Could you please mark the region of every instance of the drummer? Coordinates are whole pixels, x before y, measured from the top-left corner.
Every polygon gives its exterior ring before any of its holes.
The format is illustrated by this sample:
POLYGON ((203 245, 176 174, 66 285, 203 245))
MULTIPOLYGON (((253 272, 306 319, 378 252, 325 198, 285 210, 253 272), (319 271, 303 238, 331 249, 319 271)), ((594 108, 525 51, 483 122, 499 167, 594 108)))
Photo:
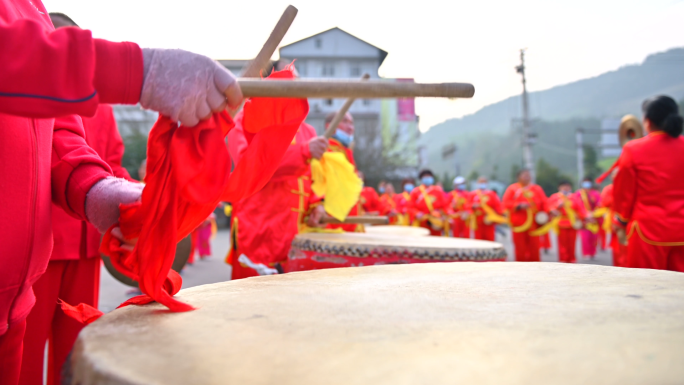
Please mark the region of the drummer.
POLYGON ((445 196, 444 190, 435 185, 435 177, 431 170, 425 168, 419 174, 420 185, 411 192, 409 203, 409 209, 415 210, 415 217, 418 225, 429 230, 431 235, 435 236, 448 235, 449 231, 449 220, 447 214, 451 214, 451 210, 445 196))
POLYGON ((586 178, 581 182, 581 187, 575 194, 578 201, 582 203, 587 214, 587 224, 580 232, 582 243, 582 253, 584 259, 594 259, 597 251, 598 239, 596 220, 593 218, 592 213, 598 208, 600 201, 600 193, 592 187, 594 187, 591 178, 586 178))
POLYGON ((477 180, 476 189, 472 191, 469 195, 467 203, 467 209, 473 217, 471 221, 471 226, 473 229, 475 239, 491 241, 495 241, 495 227, 497 223, 505 223, 505 219, 503 216, 503 207, 497 193, 489 188, 488 178, 484 176, 480 176, 477 180))
POLYGON ((553 218, 559 218, 558 227, 558 240, 559 262, 572 263, 576 263, 576 253, 575 248, 577 235, 577 231, 581 226, 581 221, 585 219, 586 213, 584 207, 576 198, 572 193, 572 184, 568 181, 561 181, 558 187, 558 192, 550 196, 548 202, 548 207, 553 218))
POLYGON ((380 187, 383 191, 380 199, 387 211, 390 220, 390 224, 395 225, 408 225, 408 222, 404 220, 403 214, 404 214, 407 202, 402 194, 396 194, 393 184, 389 182, 384 182, 384 184, 380 187))
MULTIPOLYGON (((617 267, 627 267, 626 260, 627 251, 626 250, 626 246, 619 243, 616 231, 612 228, 611 224, 614 212, 614 201, 613 197, 614 193, 614 184, 611 183, 604 188, 601 193, 599 207, 607 209, 607 213, 604 216, 604 222, 602 227, 607 227, 611 237, 610 240, 610 247, 612 251, 613 261, 613 265, 617 267)), ((620 168, 616 168, 611 171, 610 175, 613 182, 620 168)), ((604 175, 597 180, 597 184, 599 180, 603 181, 604 175)))
POLYGON ((643 122, 648 135, 640 139, 630 141, 625 145, 618 161, 619 171, 615 177, 613 194, 617 225, 627 232, 627 267, 671 270, 684 272, 684 198, 684 139, 682 135, 684 122, 676 102, 668 96, 657 96, 643 102, 643 122))
MULTIPOLYGON (((357 169, 357 174, 359 178, 364 182, 364 186, 359 199, 364 213, 370 215, 386 215, 389 210, 385 205, 380 199, 379 195, 373 187, 366 184, 365 176, 363 172, 357 169)), ((384 190, 384 182, 380 184, 384 190)))
MULTIPOLYGON (((327 140, 322 136, 317 136, 314 128, 308 124, 302 123, 273 177, 259 192, 248 198, 233 203, 231 232, 233 241, 226 262, 232 266, 231 278, 236 279, 276 273, 286 261, 291 242, 298 232, 299 226, 309 209, 309 200, 311 196, 310 165, 311 159, 319 159, 328 148, 327 140)), ((235 118, 235 128, 228 134, 229 151, 235 165, 247 149, 248 144, 243 122, 245 118, 243 109, 235 118)), ((275 69, 281 71, 291 71, 293 77, 297 77, 295 67, 282 62, 276 62, 275 69)))
POLYGON ((540 262, 540 254, 539 237, 531 234, 538 228, 539 224, 545 224, 545 221, 538 221, 543 223, 538 223, 537 218, 544 216, 536 214, 546 212, 547 197, 539 185, 532 183, 530 171, 526 169, 522 169, 517 175, 518 181, 507 188, 504 194, 503 201, 503 206, 508 212, 515 249, 515 257, 516 261, 528 262, 540 262))
POLYGON ((470 228, 468 222, 470 213, 467 209, 467 203, 470 197, 467 187, 465 178, 461 176, 457 176, 453 182, 453 190, 448 193, 448 201, 453 214, 451 214, 451 222, 452 236, 459 238, 470 238, 470 228))

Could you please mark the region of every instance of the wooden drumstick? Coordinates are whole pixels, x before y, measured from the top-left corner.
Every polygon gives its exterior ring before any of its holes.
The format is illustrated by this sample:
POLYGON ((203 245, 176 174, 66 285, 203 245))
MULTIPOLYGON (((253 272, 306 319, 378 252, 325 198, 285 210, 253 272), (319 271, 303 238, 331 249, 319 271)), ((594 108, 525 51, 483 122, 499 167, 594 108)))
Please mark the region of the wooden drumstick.
MULTIPOLYGON (((255 58, 247 66, 243 72, 242 78, 259 78, 262 70, 266 68, 269 64, 272 56, 292 24, 298 12, 296 7, 289 5, 285 10, 269 37, 255 58)), ((244 103, 233 110, 229 109, 230 117, 235 117, 242 108, 244 103)))
POLYGON ((262 70, 266 68, 270 62, 272 56, 284 37, 294 20, 298 12, 297 8, 291 5, 289 5, 284 12, 264 45, 254 60, 251 61, 243 72, 242 77, 251 78, 259 78, 262 70))
POLYGON ((326 224, 357 224, 380 225, 385 225, 389 224, 389 218, 386 216, 349 216, 344 221, 340 221, 332 217, 325 217, 321 219, 321 223, 326 224))
POLYGON ((265 80, 257 79, 239 78, 238 82, 245 97, 296 98, 393 98, 428 97, 451 98, 471 98, 474 94, 474 85, 466 83, 423 83, 391 82, 376 80, 363 81, 347 79, 273 79, 265 80))
MULTIPOLYGON (((334 117, 324 135, 325 139, 330 139, 334 134, 340 122, 341 122, 353 103, 357 98, 348 98, 342 107, 337 113, 334 117)), ((370 75, 366 72, 361 79, 366 80, 370 78, 370 75)))

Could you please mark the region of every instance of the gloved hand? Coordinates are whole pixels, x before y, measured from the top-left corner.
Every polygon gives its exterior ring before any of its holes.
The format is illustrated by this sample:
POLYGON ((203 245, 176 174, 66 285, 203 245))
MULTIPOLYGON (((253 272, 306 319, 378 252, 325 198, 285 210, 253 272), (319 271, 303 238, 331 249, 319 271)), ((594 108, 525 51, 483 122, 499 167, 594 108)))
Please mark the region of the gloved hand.
POLYGON ((106 232, 110 227, 119 221, 119 203, 133 203, 140 199, 144 185, 140 183, 135 183, 122 179, 114 177, 108 177, 101 180, 92 186, 86 197, 86 214, 88 221, 92 224, 102 233, 106 232))
POLYGON ((225 109, 226 104, 232 108, 237 108, 242 102, 243 96, 235 77, 232 73, 215 61, 204 56, 181 50, 173 49, 143 49, 144 71, 144 78, 140 101, 142 107, 157 111, 163 115, 190 127, 195 126, 200 120, 208 118, 213 112, 219 112, 225 109))

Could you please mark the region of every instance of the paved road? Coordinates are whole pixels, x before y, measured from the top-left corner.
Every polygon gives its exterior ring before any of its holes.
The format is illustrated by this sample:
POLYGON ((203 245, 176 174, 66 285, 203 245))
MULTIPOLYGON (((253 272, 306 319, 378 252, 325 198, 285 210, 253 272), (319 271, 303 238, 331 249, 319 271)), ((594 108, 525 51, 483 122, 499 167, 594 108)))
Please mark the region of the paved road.
MULTIPOLYGON (((212 256, 202 261, 196 261, 193 265, 187 266, 182 273, 183 281, 183 288, 225 281, 230 278, 230 266, 223 262, 229 248, 230 234, 228 230, 224 229, 219 231, 212 245, 212 256)), ((105 312, 111 311, 135 293, 130 293, 131 289, 117 281, 103 268, 101 279, 100 309, 105 312)), ((612 265, 612 258, 609 251, 599 251, 595 260, 587 261, 577 258, 579 263, 585 263, 603 265, 612 265)), ((504 236, 497 233, 497 241, 504 245, 509 255, 509 261, 513 260, 513 250, 509 232, 504 236)), ((558 262, 558 257, 555 237, 552 235, 552 250, 547 254, 542 254, 542 261, 547 262, 558 262)), ((578 239, 577 248, 578 258, 580 254, 581 247, 578 239)))

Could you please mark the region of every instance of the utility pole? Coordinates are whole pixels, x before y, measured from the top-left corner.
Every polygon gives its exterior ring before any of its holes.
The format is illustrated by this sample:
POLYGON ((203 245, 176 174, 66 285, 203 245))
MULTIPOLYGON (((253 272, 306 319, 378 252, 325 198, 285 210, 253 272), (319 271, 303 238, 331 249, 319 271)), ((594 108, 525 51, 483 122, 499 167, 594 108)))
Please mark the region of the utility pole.
POLYGON ((525 49, 520 49, 520 57, 521 63, 519 66, 515 67, 517 72, 521 74, 522 78, 523 91, 522 96, 523 113, 522 126, 522 146, 524 167, 530 171, 533 184, 536 179, 536 175, 532 151, 532 147, 534 135, 531 134, 530 129, 529 106, 526 85, 525 65, 524 60, 525 49))

